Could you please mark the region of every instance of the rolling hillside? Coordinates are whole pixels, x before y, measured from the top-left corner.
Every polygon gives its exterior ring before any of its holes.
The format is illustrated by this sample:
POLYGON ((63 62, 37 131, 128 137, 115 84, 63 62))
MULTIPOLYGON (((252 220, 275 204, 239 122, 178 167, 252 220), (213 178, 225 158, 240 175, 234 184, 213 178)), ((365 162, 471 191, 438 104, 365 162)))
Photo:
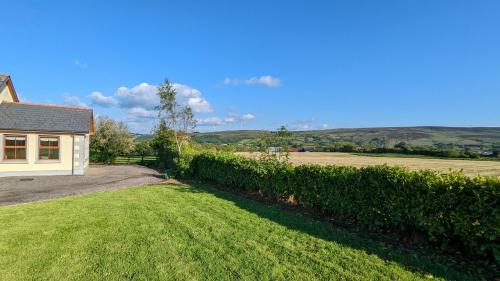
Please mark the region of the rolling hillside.
MULTIPOLYGON (((389 127, 385 128, 369 128, 347 129, 339 129, 308 131, 294 131, 292 141, 295 145, 307 147, 319 147, 338 142, 350 142, 359 145, 372 145, 380 147, 386 146, 391 147, 400 142, 405 142, 410 145, 415 146, 431 146, 440 148, 453 147, 466 147, 473 150, 489 150, 495 148, 500 148, 500 127, 389 127)), ((200 143, 229 144, 251 144, 256 142, 260 138, 271 135, 270 131, 257 130, 253 131, 245 130, 247 131, 227 131, 203 133, 197 133, 193 134, 193 138, 200 143)))

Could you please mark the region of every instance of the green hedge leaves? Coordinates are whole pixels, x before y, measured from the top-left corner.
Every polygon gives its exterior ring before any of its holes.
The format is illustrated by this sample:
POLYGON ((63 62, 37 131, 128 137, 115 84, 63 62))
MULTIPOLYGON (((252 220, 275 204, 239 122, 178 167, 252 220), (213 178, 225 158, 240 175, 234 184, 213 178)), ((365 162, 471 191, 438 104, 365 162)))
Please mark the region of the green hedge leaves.
POLYGON ((444 249, 459 247, 468 252, 477 255, 500 258, 500 179, 487 177, 470 178, 456 171, 446 174, 428 170, 412 171, 402 167, 374 166, 363 168, 336 166, 303 165, 294 167, 289 164, 272 161, 262 161, 229 154, 209 152, 195 155, 190 163, 190 175, 204 181, 208 181, 246 192, 259 192, 264 195, 286 200, 291 197, 301 206, 315 209, 327 215, 334 215, 354 221, 375 231, 398 231, 402 233, 423 233, 428 240, 438 244, 444 249))

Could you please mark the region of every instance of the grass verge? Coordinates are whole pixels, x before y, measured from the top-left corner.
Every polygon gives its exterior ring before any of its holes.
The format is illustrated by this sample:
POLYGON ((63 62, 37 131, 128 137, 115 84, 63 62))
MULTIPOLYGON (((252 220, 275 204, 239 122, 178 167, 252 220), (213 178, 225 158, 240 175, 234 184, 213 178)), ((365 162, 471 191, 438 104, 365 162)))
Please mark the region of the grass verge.
POLYGON ((246 198, 202 185, 184 186, 159 185, 94 194, 0 208, 0 279, 7 280, 228 280, 236 279, 253 280, 427 280, 479 280, 482 276, 474 276, 457 269, 436 261, 432 258, 368 239, 343 229, 246 198))

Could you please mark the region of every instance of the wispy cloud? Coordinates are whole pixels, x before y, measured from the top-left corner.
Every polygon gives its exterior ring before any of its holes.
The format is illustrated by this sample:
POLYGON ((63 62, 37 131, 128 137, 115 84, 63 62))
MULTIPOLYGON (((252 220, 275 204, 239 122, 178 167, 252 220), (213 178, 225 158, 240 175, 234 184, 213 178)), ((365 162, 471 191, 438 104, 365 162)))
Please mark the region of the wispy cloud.
POLYGON ((240 80, 235 78, 225 78, 223 82, 224 85, 238 85, 240 82, 240 80))
POLYGON ((66 105, 84 107, 88 107, 86 103, 80 100, 80 98, 76 96, 70 95, 69 93, 65 93, 62 95, 63 101, 63 103, 66 105))
POLYGON ((267 75, 268 76, 253 77, 249 79, 245 80, 245 83, 251 85, 261 85, 271 87, 276 87, 280 86, 281 82, 280 79, 267 75))
POLYGON ((223 80, 223 84, 226 85, 238 85, 242 83, 243 83, 247 85, 258 85, 270 87, 279 87, 281 84, 281 80, 278 78, 268 75, 263 75, 265 76, 253 77, 252 77, 248 79, 241 80, 237 78, 226 78, 223 80))
POLYGON ((309 130, 317 130, 326 129, 330 128, 330 125, 326 123, 320 123, 315 120, 315 118, 310 118, 310 119, 298 121, 292 124, 291 129, 294 130, 306 131, 309 130))
POLYGON ((241 119, 247 121, 255 119, 256 117, 255 115, 248 113, 243 115, 242 114, 241 119))
POLYGON ((91 101, 93 105, 95 105, 105 107, 111 107, 116 106, 119 104, 118 103, 115 98, 114 98, 111 96, 105 96, 100 92, 97 91, 93 92, 87 96, 91 101))
MULTIPOLYGON (((155 108, 160 102, 157 85, 146 83, 141 83, 130 88, 123 86, 118 88, 113 95, 105 95, 101 92, 95 91, 86 96, 90 100, 92 105, 108 108, 115 108, 121 110, 126 117, 124 120, 134 130, 143 132, 151 127, 153 121, 158 115, 155 108)), ((181 105, 189 105, 195 114, 208 113, 213 111, 211 104, 205 99, 201 91, 184 84, 174 83, 173 85, 177 92, 178 96, 178 100, 181 105)), ((71 96, 66 96, 65 102, 73 104, 83 103, 77 97, 71 96)), ((221 122, 231 122, 228 119, 221 122)))
POLYGON ((253 120, 257 117, 256 116, 250 113, 240 115, 234 112, 230 112, 226 117, 216 117, 198 118, 196 119, 199 126, 218 126, 247 122, 253 120))
POLYGON ((88 65, 86 64, 88 63, 82 62, 79 60, 74 60, 74 65, 81 68, 87 68, 88 65))

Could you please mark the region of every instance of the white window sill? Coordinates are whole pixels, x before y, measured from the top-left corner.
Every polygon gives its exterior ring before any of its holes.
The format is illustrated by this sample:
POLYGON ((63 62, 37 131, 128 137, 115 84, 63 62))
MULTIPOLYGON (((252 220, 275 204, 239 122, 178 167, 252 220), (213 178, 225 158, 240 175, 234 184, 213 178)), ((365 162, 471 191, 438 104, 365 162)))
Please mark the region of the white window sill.
POLYGON ((52 164, 61 163, 61 161, 59 160, 38 160, 34 162, 36 163, 34 164, 52 164))
POLYGON ((5 160, 5 159, 0 161, 1 164, 28 164, 28 161, 26 160, 5 160))

